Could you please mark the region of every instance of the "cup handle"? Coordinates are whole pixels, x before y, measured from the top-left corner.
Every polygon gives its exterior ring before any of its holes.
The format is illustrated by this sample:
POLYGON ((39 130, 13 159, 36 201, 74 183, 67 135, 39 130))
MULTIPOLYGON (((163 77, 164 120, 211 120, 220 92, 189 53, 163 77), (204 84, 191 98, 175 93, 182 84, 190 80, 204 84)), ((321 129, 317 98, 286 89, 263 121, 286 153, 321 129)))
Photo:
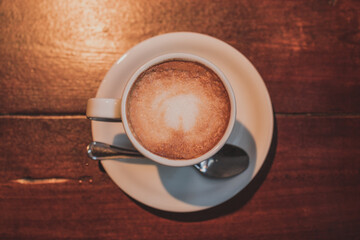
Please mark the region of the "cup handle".
POLYGON ((90 98, 87 103, 86 115, 88 119, 97 121, 116 122, 121 122, 121 99, 101 98, 90 98))

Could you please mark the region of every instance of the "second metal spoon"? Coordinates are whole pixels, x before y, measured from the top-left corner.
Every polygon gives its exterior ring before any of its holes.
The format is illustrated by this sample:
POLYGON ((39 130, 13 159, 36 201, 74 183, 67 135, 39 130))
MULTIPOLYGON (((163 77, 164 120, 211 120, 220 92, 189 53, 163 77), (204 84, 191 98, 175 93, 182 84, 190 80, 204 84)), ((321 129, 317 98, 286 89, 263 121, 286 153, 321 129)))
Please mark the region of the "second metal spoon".
MULTIPOLYGON (((234 145, 226 144, 221 150, 212 157, 199 163, 194 166, 200 173, 207 177, 216 178, 226 178, 231 177, 237 175, 241 173, 248 168, 249 164, 249 157, 247 153, 242 149, 234 145)), ((94 160, 104 160, 130 158, 145 158, 138 151, 119 147, 100 142, 91 142, 87 148, 87 152, 89 157, 94 160)))

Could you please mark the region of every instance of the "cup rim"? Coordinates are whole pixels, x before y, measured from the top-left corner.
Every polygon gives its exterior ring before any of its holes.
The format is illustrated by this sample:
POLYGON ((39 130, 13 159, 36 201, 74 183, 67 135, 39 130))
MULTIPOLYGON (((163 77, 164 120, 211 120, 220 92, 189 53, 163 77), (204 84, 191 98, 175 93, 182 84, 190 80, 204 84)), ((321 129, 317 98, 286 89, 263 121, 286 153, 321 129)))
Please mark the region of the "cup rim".
POLYGON ((135 148, 146 157, 163 165, 178 167, 195 165, 215 155, 223 146, 225 144, 231 133, 236 119, 236 108, 235 95, 229 81, 221 70, 215 65, 208 60, 193 54, 183 53, 168 53, 156 57, 146 62, 145 64, 138 68, 126 84, 122 95, 121 104, 121 111, 122 123, 127 136, 135 148), (135 137, 131 130, 127 119, 126 108, 128 95, 134 83, 142 72, 155 65, 170 60, 177 60, 181 60, 197 62, 204 65, 214 71, 220 78, 228 94, 230 101, 230 116, 228 125, 224 134, 214 147, 204 154, 195 158, 187 159, 170 159, 153 153, 145 148, 135 137))

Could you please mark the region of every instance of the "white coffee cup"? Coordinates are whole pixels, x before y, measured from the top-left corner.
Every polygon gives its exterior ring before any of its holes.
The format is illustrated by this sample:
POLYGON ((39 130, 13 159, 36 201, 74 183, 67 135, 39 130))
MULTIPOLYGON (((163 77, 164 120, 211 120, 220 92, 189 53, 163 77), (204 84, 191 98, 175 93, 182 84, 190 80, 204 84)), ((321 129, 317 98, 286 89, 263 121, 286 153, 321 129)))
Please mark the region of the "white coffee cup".
POLYGON ((192 54, 182 53, 171 53, 159 56, 147 62, 138 69, 127 82, 121 97, 120 99, 104 98, 92 98, 88 100, 86 114, 89 119, 100 121, 121 121, 127 136, 135 148, 146 157, 158 163, 169 166, 175 166, 177 167, 194 165, 209 158, 218 152, 226 142, 230 135, 234 125, 236 117, 236 106, 234 93, 229 82, 226 77, 219 68, 209 61, 201 57, 192 54), (133 85, 140 75, 142 73, 149 68, 157 64, 174 59, 197 62, 207 67, 217 74, 217 75, 221 80, 228 94, 230 102, 230 116, 226 130, 221 139, 216 144, 216 145, 207 152, 195 158, 189 159, 171 159, 161 156, 155 154, 146 149, 135 137, 130 128, 126 113, 127 101, 128 95, 133 85))

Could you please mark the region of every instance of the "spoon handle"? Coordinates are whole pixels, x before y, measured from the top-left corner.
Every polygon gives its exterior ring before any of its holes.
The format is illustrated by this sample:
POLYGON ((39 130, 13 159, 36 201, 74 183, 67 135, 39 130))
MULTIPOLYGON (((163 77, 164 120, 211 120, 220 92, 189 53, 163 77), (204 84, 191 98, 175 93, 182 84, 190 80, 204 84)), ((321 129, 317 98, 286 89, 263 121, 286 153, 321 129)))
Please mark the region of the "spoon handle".
POLYGON ((132 158, 144 158, 144 156, 139 153, 139 152, 135 150, 127 149, 108 144, 107 144, 100 142, 91 142, 87 147, 87 153, 89 157, 93 160, 109 160, 113 159, 132 158))

